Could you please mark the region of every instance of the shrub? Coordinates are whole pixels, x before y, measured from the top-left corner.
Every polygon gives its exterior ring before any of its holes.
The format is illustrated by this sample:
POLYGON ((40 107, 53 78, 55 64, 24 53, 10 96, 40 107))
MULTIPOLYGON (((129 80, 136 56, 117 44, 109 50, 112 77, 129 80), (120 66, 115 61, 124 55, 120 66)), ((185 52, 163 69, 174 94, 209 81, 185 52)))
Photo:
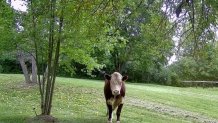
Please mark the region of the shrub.
POLYGON ((0 73, 4 72, 3 71, 3 68, 0 64, 0 73))

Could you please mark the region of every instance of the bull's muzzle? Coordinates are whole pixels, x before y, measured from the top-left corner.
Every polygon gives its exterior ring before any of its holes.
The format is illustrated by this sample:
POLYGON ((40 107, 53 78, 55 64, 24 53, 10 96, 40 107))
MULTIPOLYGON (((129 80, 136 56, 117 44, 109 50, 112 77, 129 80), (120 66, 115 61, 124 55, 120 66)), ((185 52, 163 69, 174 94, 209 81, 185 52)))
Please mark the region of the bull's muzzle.
POLYGON ((116 96, 120 94, 120 91, 118 90, 114 90, 113 93, 114 96, 116 96))

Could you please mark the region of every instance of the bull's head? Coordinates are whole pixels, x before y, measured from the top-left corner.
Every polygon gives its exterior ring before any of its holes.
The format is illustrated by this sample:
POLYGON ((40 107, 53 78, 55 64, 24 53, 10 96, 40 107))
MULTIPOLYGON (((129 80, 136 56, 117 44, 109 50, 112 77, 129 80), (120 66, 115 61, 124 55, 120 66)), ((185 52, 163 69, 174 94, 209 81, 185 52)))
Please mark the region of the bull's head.
POLYGON ((117 72, 112 73, 114 74, 108 75, 106 73, 105 78, 106 79, 110 82, 110 87, 113 95, 116 96, 120 94, 121 87, 123 86, 125 80, 126 81, 128 78, 128 76, 123 76, 119 73, 117 72))

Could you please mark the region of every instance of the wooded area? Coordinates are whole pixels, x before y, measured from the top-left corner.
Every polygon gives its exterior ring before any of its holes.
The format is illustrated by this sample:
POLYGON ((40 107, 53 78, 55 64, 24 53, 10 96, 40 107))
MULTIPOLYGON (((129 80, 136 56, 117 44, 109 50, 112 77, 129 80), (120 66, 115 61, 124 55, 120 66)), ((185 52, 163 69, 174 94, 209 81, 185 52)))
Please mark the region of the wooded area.
MULTIPOLYGON (((176 85, 175 81, 184 80, 217 80, 216 74, 218 71, 217 48, 217 15, 217 2, 213 1, 172 0, 160 1, 143 0, 139 1, 119 1, 115 0, 75 1, 62 0, 54 1, 55 5, 53 8, 49 6, 51 1, 26 1, 27 11, 18 11, 9 6, 11 2, 1 1, 1 43, 0 72, 5 73, 31 73, 35 73, 36 65, 30 63, 35 63, 31 56, 35 58, 39 73, 45 71, 48 58, 50 45, 55 48, 60 44, 60 62, 58 70, 58 75, 63 76, 98 78, 102 76, 101 73, 105 72, 110 73, 116 70, 121 73, 130 75, 130 81, 148 83, 153 82, 161 84, 176 85), (178 61, 171 64, 172 56, 178 61), (24 61, 27 68, 24 67, 24 61), (51 41, 49 45, 47 41, 51 41)), ((51 49, 52 53, 59 50, 51 49)), ((26 81, 30 81, 28 76, 26 76, 26 81)))
POLYGON ((129 81, 136 82, 151 83, 155 83, 167 85, 180 86, 182 80, 212 81, 217 80, 218 68, 217 27, 218 2, 213 0, 201 0, 197 1, 191 0, 165 0, 161 1, 153 0, 139 0, 135 1, 129 0, 62 0, 24 0, 28 11, 23 11, 15 10, 11 5, 11 0, 2 0, 0 6, 0 73, 24 73, 26 83, 39 83, 39 89, 41 97, 42 114, 50 114, 50 112, 56 76, 62 76, 82 78, 87 78, 102 79, 104 73, 111 73, 114 71, 129 75, 129 81))

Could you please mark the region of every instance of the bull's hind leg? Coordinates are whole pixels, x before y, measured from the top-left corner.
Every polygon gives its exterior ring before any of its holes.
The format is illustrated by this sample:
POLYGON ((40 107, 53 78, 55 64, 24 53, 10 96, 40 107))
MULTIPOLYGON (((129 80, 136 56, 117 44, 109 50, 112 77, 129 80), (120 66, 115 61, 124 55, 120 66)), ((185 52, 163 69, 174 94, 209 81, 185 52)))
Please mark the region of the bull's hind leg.
POLYGON ((120 104, 118 107, 116 114, 117 116, 117 123, 120 123, 120 116, 123 105, 124 104, 120 104))
POLYGON ((108 104, 107 103, 108 111, 108 123, 112 123, 112 105, 108 104))

